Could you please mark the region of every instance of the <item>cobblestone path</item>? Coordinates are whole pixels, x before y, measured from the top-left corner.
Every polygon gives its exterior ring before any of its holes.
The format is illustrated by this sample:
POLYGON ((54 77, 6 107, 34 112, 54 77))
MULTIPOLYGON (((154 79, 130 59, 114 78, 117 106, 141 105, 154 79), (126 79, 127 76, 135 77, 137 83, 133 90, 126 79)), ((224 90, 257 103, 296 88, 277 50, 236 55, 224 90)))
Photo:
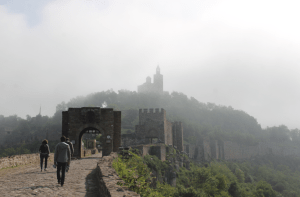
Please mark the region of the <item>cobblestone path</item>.
POLYGON ((69 172, 66 172, 66 180, 62 188, 57 182, 56 173, 56 169, 52 167, 53 165, 53 161, 48 162, 48 167, 47 171, 41 171, 39 165, 35 164, 0 170, 0 197, 13 196, 59 196, 74 196, 78 197, 83 196, 92 197, 101 196, 98 192, 96 185, 98 184, 96 176, 96 168, 97 162, 101 156, 101 154, 97 154, 82 159, 76 160, 71 160, 71 166, 69 172))

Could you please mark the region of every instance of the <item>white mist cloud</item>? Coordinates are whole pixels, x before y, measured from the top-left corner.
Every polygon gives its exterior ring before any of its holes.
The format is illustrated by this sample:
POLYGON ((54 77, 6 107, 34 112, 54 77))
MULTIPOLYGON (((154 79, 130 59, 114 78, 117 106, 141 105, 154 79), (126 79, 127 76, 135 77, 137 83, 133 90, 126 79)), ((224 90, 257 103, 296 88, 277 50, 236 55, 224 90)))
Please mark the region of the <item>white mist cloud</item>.
POLYGON ((96 1, 64 0, 50 2, 40 10, 41 16, 40 23, 29 27, 26 15, 9 12, 7 6, 0 6, 0 55, 1 59, 0 86, 1 93, 0 102, 0 114, 8 115, 17 114, 23 117, 27 114, 34 115, 38 113, 40 103, 42 107, 42 114, 53 115, 56 105, 62 101, 67 101, 73 97, 112 88, 116 90, 123 89, 136 90, 136 86, 144 82, 146 77, 153 74, 158 63, 165 80, 165 89, 169 91, 180 91, 196 98, 200 101, 233 106, 234 108, 243 110, 255 117, 264 126, 283 124, 293 127, 300 127, 297 118, 297 110, 300 106, 299 97, 299 58, 300 46, 298 18, 300 14, 297 10, 298 3, 294 1, 240 1, 234 0, 220 1, 96 1))

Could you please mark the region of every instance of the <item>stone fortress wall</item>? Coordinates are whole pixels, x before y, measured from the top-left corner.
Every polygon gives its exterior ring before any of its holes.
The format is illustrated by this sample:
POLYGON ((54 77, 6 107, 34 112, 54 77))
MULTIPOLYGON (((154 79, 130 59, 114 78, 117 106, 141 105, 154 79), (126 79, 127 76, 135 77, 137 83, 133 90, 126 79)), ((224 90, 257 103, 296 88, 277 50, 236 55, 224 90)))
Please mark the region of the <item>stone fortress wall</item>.
POLYGON ((121 144, 123 147, 139 145, 154 144, 163 144, 176 147, 179 151, 183 151, 183 127, 181 122, 171 122, 166 119, 166 110, 157 108, 155 109, 139 109, 139 125, 135 125, 135 133, 129 134, 124 134, 120 137, 122 138, 121 144))
POLYGON ((261 156, 269 154, 284 156, 288 156, 292 155, 296 156, 300 156, 300 152, 299 148, 280 146, 278 144, 270 142, 259 143, 256 145, 251 146, 238 143, 230 141, 214 140, 212 141, 207 138, 199 141, 196 145, 184 145, 184 152, 187 153, 190 158, 196 161, 201 162, 209 161, 213 159, 218 160, 242 160, 251 159, 252 157, 261 156))
POLYGON ((69 137, 70 141, 73 141, 74 151, 74 157, 82 157, 83 153, 82 141, 82 137, 84 133, 100 133, 104 136, 100 139, 102 146, 103 152, 101 153, 105 156, 109 155, 112 152, 117 152, 120 145, 121 139, 121 111, 115 111, 111 108, 89 107, 84 107, 80 108, 69 108, 68 111, 62 111, 62 135, 69 137))
MULTIPOLYGON (((173 123, 166 120, 166 114, 165 110, 153 109, 139 109, 139 125, 136 124, 135 133, 122 135, 122 146, 129 146, 144 145, 140 150, 151 152, 149 148, 145 144, 152 144, 152 146, 157 146, 157 149, 163 151, 161 146, 157 144, 171 145, 179 150, 187 154, 191 158, 199 162, 208 161, 213 159, 222 160, 236 160, 249 159, 255 156, 260 156, 268 154, 280 155, 284 156, 291 155, 295 155, 300 156, 300 149, 289 147, 280 147, 278 144, 269 142, 259 144, 255 146, 250 146, 230 141, 218 140, 213 141, 206 138, 199 141, 194 145, 188 144, 183 146, 183 132, 182 123, 173 123), (152 140, 156 138, 158 140, 152 140)), ((160 74, 160 68, 157 67, 153 83, 151 83, 151 78, 147 77, 146 82, 138 87, 138 93, 163 93, 163 75, 160 74)), ((162 153, 157 153, 158 157, 162 153)))
POLYGON ((187 154, 192 159, 198 162, 210 161, 214 159, 219 160, 237 160, 250 159, 251 157, 260 156, 271 154, 284 156, 291 155, 295 155, 300 156, 300 150, 292 147, 282 147, 275 143, 267 142, 251 146, 230 141, 218 140, 211 140, 208 138, 204 138, 200 140, 194 145, 189 144, 183 145, 183 130, 181 122, 171 122, 166 119, 166 110, 157 108, 155 109, 139 109, 139 125, 136 125, 135 129, 135 133, 127 134, 123 134, 121 145, 124 147, 134 147, 140 150, 143 155, 149 154, 151 155, 155 155, 162 160, 165 160, 166 146, 172 146, 180 152, 187 154))

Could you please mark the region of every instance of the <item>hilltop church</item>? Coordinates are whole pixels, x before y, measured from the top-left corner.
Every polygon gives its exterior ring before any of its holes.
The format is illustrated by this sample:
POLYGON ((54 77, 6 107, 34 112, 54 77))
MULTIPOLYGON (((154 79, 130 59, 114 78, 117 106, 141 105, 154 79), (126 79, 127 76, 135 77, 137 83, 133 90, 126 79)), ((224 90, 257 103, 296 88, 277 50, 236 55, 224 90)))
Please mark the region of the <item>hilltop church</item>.
POLYGON ((153 83, 151 83, 151 77, 148 76, 146 79, 146 82, 141 85, 138 86, 138 93, 154 93, 163 94, 163 76, 164 75, 160 74, 160 70, 159 66, 157 66, 156 71, 156 73, 153 78, 153 83))

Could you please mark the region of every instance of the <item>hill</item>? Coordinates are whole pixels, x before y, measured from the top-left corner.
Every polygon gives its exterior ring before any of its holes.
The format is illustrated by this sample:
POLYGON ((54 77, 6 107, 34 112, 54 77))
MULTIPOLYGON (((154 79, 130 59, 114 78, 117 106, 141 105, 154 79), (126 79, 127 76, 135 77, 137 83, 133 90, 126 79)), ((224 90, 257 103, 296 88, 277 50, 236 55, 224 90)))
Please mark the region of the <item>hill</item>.
POLYGON ((286 126, 272 127, 263 130, 255 118, 243 111, 234 109, 230 106, 217 105, 213 103, 202 103, 192 97, 188 98, 184 93, 174 92, 170 94, 139 93, 126 90, 121 90, 117 93, 111 90, 108 90, 74 98, 67 103, 63 102, 57 105, 57 112, 52 119, 61 120, 61 111, 71 107, 82 107, 86 106, 95 107, 111 107, 116 109, 122 111, 122 132, 127 133, 133 132, 135 126, 138 122, 138 108, 164 108, 167 112, 167 119, 171 121, 179 121, 183 122, 184 130, 184 141, 193 144, 198 139, 207 136, 213 139, 223 139, 235 141, 241 143, 246 143, 251 145, 255 144, 259 141, 267 140, 271 140, 283 143, 288 143, 299 144, 299 129, 289 130, 286 126))
POLYGON ((125 90, 121 90, 117 93, 111 90, 108 90, 74 98, 67 103, 63 102, 57 105, 55 114, 51 117, 38 115, 34 117, 27 116, 27 119, 23 119, 15 115, 7 117, 0 115, 0 131, 3 137, 1 144, 8 147, 14 144, 29 143, 40 138, 55 136, 61 132, 62 111, 72 107, 111 107, 122 112, 122 133, 129 133, 134 131, 134 127, 138 122, 138 108, 164 108, 167 112, 167 119, 171 121, 179 121, 183 122, 184 134, 184 139, 185 143, 194 144, 199 139, 206 137, 213 139, 229 140, 245 144, 254 145, 261 141, 273 141, 283 146, 300 146, 300 133, 298 129, 290 130, 284 125, 262 129, 260 125, 255 118, 243 111, 234 109, 230 106, 224 106, 211 103, 202 103, 192 97, 188 98, 184 93, 174 92, 170 94, 152 94, 141 93, 125 90), (7 134, 7 127, 13 135, 7 134))

